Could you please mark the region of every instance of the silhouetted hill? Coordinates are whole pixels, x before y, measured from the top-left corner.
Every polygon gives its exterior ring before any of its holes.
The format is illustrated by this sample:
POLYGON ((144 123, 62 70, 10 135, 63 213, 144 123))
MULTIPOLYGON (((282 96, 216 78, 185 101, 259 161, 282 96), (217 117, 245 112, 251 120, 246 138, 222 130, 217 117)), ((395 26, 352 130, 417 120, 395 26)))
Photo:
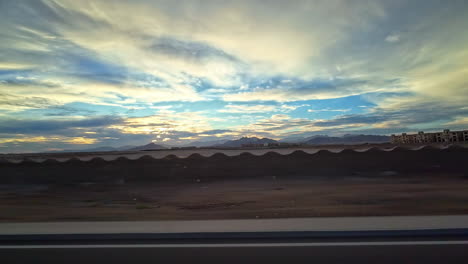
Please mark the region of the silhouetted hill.
POLYGON ((301 136, 292 136, 278 140, 281 142, 290 143, 302 143, 310 140, 315 138, 324 137, 329 137, 325 135, 315 135, 313 136, 307 136, 309 137, 301 136))
POLYGON ((126 150, 131 151, 137 151, 150 150, 154 150, 167 149, 167 147, 162 145, 158 145, 154 143, 149 143, 149 144, 141 146, 134 147, 126 150))
POLYGON ((248 137, 242 137, 242 138, 235 140, 230 140, 222 144, 216 145, 218 147, 242 147, 243 145, 252 144, 263 144, 267 143, 269 144, 278 143, 278 141, 272 139, 266 138, 248 137))
POLYGON ((119 151, 123 151, 136 147, 127 145, 125 146, 118 147, 114 147, 106 146, 98 147, 83 149, 71 149, 59 150, 44 152, 47 153, 57 153, 76 152, 100 152, 119 151))
POLYGON ((203 147, 207 147, 219 145, 226 143, 229 140, 225 139, 224 140, 220 140, 204 141, 195 141, 185 145, 186 146, 203 147))

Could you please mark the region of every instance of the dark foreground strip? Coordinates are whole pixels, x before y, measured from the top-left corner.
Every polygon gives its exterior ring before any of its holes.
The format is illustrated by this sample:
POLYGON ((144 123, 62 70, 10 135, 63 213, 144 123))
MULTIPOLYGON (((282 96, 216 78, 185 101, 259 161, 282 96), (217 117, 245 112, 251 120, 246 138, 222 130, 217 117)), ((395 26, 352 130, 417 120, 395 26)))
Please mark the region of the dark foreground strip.
POLYGON ((0 245, 74 245, 81 244, 96 245, 123 244, 127 245, 134 244, 191 244, 214 243, 298 243, 321 242, 355 242, 404 241, 457 241, 468 240, 468 229, 446 229, 375 231, 307 231, 301 232, 297 231, 291 232, 214 232, 192 233, 123 233, 101 234, 97 233, 89 234, 54 234, 0 235, 0 245))

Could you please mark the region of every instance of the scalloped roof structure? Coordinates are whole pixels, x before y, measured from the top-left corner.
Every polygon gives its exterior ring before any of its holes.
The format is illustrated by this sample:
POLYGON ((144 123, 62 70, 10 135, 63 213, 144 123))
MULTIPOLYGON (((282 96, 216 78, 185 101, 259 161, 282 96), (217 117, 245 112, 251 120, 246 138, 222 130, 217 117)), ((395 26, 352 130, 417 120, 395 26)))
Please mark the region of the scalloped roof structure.
POLYGON ((190 151, 184 150, 144 151, 144 153, 140 152, 116 153, 111 152, 104 154, 93 155, 76 153, 68 153, 65 155, 58 154, 54 155, 47 154, 41 157, 41 154, 7 155, 0 156, 0 164, 4 164, 13 163, 17 164, 22 163, 42 163, 46 164, 61 163, 75 163, 88 162, 92 163, 119 162, 126 162, 134 160, 147 161, 162 159, 168 160, 175 159, 181 159, 200 160, 208 158, 222 159, 230 157, 247 158, 254 156, 263 156, 276 157, 288 155, 292 157, 296 156, 315 155, 334 155, 358 153, 404 152, 409 151, 464 151, 468 152, 468 148, 462 145, 438 146, 416 146, 410 147, 404 146, 396 146, 392 148, 387 147, 383 148, 376 147, 364 148, 338 148, 328 149, 306 148, 299 148, 257 149, 195 149, 190 151))

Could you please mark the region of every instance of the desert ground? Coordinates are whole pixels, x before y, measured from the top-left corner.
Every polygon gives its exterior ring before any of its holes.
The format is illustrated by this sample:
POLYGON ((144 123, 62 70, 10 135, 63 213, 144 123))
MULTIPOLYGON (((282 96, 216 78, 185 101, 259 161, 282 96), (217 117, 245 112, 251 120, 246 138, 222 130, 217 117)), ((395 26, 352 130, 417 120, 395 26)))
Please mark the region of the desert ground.
POLYGON ((167 152, 131 153, 126 155, 140 155, 134 159, 117 153, 105 154, 59 154, 40 156, 22 155, 4 156, 0 168, 0 222, 45 221, 85 221, 227 219, 308 217, 418 215, 468 214, 468 148, 455 146, 441 148, 420 146, 412 149, 399 148, 342 149, 338 151, 285 149, 279 150, 208 150, 211 154, 185 151, 174 154, 167 152))
POLYGON ((295 177, 289 178, 266 177, 249 179, 213 181, 209 182, 197 181, 181 183, 164 182, 115 184, 84 184, 64 186, 50 185, 0 185, 0 222, 42 221, 60 221, 169 220, 265 218, 347 216, 428 215, 453 214, 468 214, 468 179, 462 175, 409 175, 370 177, 320 178, 295 177))

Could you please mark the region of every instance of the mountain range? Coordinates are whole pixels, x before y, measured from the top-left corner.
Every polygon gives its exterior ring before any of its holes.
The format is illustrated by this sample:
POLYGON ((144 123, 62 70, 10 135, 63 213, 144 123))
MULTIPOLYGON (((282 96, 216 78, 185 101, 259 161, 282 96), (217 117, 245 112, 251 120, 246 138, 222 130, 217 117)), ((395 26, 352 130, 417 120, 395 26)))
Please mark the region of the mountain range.
POLYGON ((226 139, 222 139, 220 140, 202 141, 195 141, 185 145, 187 147, 191 147, 189 146, 196 147, 209 147, 214 146, 221 145, 230 140, 226 139))
POLYGON ((121 151, 133 151, 148 150, 152 150, 167 149, 167 147, 162 145, 158 145, 153 143, 150 143, 145 145, 139 146, 133 146, 129 145, 118 147, 113 147, 107 146, 91 148, 83 149, 68 149, 56 151, 50 151, 47 153, 52 153, 73 152, 100 152, 121 151))
MULTIPOLYGON (((282 139, 278 141, 270 138, 244 137, 239 139, 231 140, 196 141, 188 144, 185 146, 202 147, 242 147, 243 145, 254 144, 267 144, 288 143, 311 145, 343 144, 383 143, 386 143, 390 141, 390 136, 374 135, 356 135, 348 134, 341 137, 333 137, 325 135, 317 135, 309 137, 291 137, 282 139)), ((140 146, 131 146, 111 147, 107 146, 77 150, 72 150, 52 151, 55 152, 96 152, 119 151, 133 151, 156 150, 167 149, 171 147, 152 143, 140 146)))
POLYGON ((229 140, 224 143, 217 145, 214 146, 219 147, 242 147, 243 145, 250 144, 271 144, 278 143, 278 141, 271 139, 267 138, 247 137, 242 137, 242 138, 235 140, 229 140))
POLYGON ((150 143, 145 145, 133 147, 125 150, 130 151, 135 151, 152 150, 156 150, 167 149, 168 147, 161 145, 159 145, 154 143, 150 143))

